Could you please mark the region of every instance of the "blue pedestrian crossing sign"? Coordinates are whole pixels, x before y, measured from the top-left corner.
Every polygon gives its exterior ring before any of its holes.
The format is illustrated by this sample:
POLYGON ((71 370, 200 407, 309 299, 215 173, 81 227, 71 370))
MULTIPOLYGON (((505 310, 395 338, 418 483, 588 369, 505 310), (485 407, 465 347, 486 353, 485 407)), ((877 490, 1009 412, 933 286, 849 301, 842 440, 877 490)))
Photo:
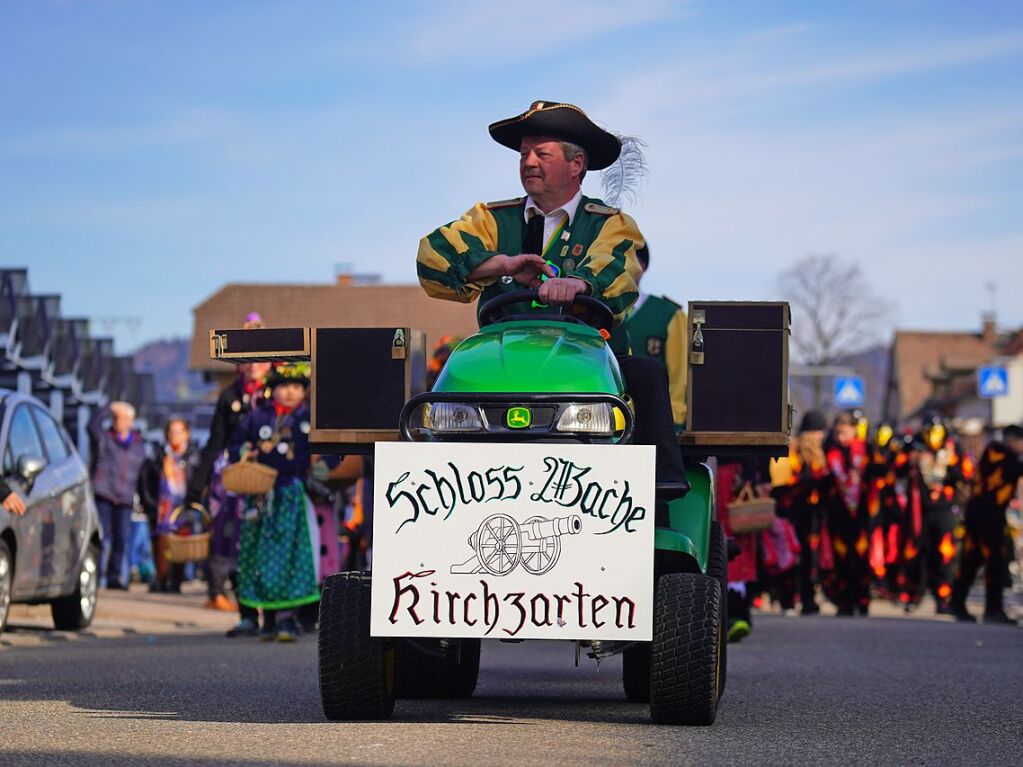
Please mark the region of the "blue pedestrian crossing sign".
POLYGON ((1008 373, 1007 368, 1003 366, 985 366, 978 369, 978 393, 981 398, 992 398, 1005 396, 1009 394, 1008 373))
POLYGON ((839 406, 846 407, 862 407, 865 403, 865 389, 863 379, 858 376, 837 377, 834 382, 833 397, 834 403, 839 406))

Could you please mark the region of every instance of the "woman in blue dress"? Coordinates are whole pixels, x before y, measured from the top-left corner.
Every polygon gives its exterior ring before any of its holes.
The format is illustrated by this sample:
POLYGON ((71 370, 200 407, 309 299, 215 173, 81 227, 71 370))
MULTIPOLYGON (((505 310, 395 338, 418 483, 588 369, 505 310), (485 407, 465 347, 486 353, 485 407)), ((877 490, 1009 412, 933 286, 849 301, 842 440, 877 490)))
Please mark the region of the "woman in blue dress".
POLYGON ((264 624, 259 636, 263 641, 293 642, 300 632, 294 610, 319 601, 319 542, 314 513, 305 485, 312 457, 309 450, 310 412, 304 400, 309 379, 309 363, 276 366, 267 381, 273 397, 246 416, 233 436, 229 448, 230 460, 255 460, 276 470, 277 476, 272 491, 264 496, 250 496, 245 499, 239 558, 239 601, 245 606, 263 609, 264 624))

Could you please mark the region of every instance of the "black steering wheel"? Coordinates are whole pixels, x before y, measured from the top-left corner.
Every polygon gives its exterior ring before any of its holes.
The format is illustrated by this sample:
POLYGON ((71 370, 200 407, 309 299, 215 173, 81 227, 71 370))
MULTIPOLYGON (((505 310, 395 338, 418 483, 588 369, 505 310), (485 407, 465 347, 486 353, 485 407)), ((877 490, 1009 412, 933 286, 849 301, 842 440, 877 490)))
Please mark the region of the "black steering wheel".
MULTIPOLYGON (((553 319, 566 322, 580 322, 598 330, 612 331, 614 321, 614 313, 606 304, 592 296, 580 294, 576 296, 570 304, 557 310, 526 315, 514 315, 514 319, 553 319), (565 313, 565 310, 581 309, 581 312, 565 313)), ((503 293, 487 301, 479 308, 478 319, 481 327, 508 318, 503 316, 503 310, 510 305, 530 301, 540 301, 538 289, 520 289, 503 293)))

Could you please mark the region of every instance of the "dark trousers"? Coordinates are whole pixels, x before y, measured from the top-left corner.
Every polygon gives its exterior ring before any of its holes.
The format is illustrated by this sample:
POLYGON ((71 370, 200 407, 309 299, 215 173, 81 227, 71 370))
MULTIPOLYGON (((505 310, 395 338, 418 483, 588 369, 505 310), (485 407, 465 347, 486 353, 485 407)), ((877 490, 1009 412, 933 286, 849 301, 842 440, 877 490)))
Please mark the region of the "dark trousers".
POLYGON ((858 611, 865 612, 869 605, 870 574, 867 557, 868 542, 865 529, 862 510, 851 511, 840 501, 836 501, 829 510, 828 525, 834 557, 834 570, 828 575, 826 592, 841 614, 848 614, 858 611))
POLYGON ((685 483, 685 471, 674 428, 666 367, 659 361, 653 358, 633 356, 618 356, 618 362, 625 381, 626 391, 633 401, 635 410, 635 429, 633 439, 634 444, 652 445, 656 447, 656 481, 664 483, 685 483))
MULTIPOLYGON (((798 588, 802 609, 807 612, 817 611, 815 596, 815 565, 816 551, 814 545, 815 533, 819 533, 817 518, 818 509, 800 505, 792 508, 787 517, 792 524, 801 548, 798 566, 794 570, 798 583, 797 587, 791 585, 790 581, 783 582, 783 588, 787 587, 794 592, 798 588)), ((792 599, 784 592, 780 595, 783 607, 795 606, 786 603, 792 599)))
POLYGON ((1005 511, 999 508, 968 507, 965 516, 966 532, 961 563, 953 591, 953 605, 959 609, 964 609, 967 596, 979 569, 983 564, 985 575, 985 615, 1003 612, 1003 594, 1005 570, 1005 511))
POLYGON ((101 584, 115 588, 127 588, 129 575, 127 554, 131 533, 131 523, 132 505, 117 505, 103 498, 97 498, 96 503, 103 534, 101 545, 100 578, 101 584))
MULTIPOLYGON (((238 603, 240 619, 247 619, 258 625, 259 621, 259 612, 257 608, 238 603)), ((238 591, 238 573, 236 569, 229 572, 229 579, 233 590, 237 599, 238 591)))
POLYGON ((170 592, 180 592, 180 587, 184 577, 184 568, 183 564, 170 561, 169 554, 169 535, 156 535, 152 538, 156 574, 154 582, 155 590, 170 592))
POLYGON ((906 546, 912 553, 904 563, 904 586, 910 603, 919 602, 923 594, 924 578, 926 574, 926 584, 940 606, 948 606, 952 592, 953 565, 955 560, 954 517, 951 508, 938 507, 923 510, 921 535, 915 539, 910 535, 906 546))

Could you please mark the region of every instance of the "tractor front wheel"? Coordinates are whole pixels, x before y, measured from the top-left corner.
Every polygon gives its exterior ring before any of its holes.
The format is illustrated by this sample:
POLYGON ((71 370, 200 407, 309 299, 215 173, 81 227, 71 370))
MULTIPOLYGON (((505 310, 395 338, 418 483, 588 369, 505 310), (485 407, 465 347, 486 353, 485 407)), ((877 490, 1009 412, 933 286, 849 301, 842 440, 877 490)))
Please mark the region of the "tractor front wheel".
POLYGON ((318 648, 319 684, 324 715, 331 720, 386 719, 391 716, 394 705, 394 651, 383 639, 370 637, 370 598, 371 578, 368 573, 349 572, 331 575, 324 584, 320 602, 318 648))
POLYGON ((678 573, 662 575, 657 583, 653 641, 651 647, 650 713, 654 722, 664 724, 709 725, 714 722, 718 704, 722 654, 721 587, 719 580, 703 574, 678 573))

